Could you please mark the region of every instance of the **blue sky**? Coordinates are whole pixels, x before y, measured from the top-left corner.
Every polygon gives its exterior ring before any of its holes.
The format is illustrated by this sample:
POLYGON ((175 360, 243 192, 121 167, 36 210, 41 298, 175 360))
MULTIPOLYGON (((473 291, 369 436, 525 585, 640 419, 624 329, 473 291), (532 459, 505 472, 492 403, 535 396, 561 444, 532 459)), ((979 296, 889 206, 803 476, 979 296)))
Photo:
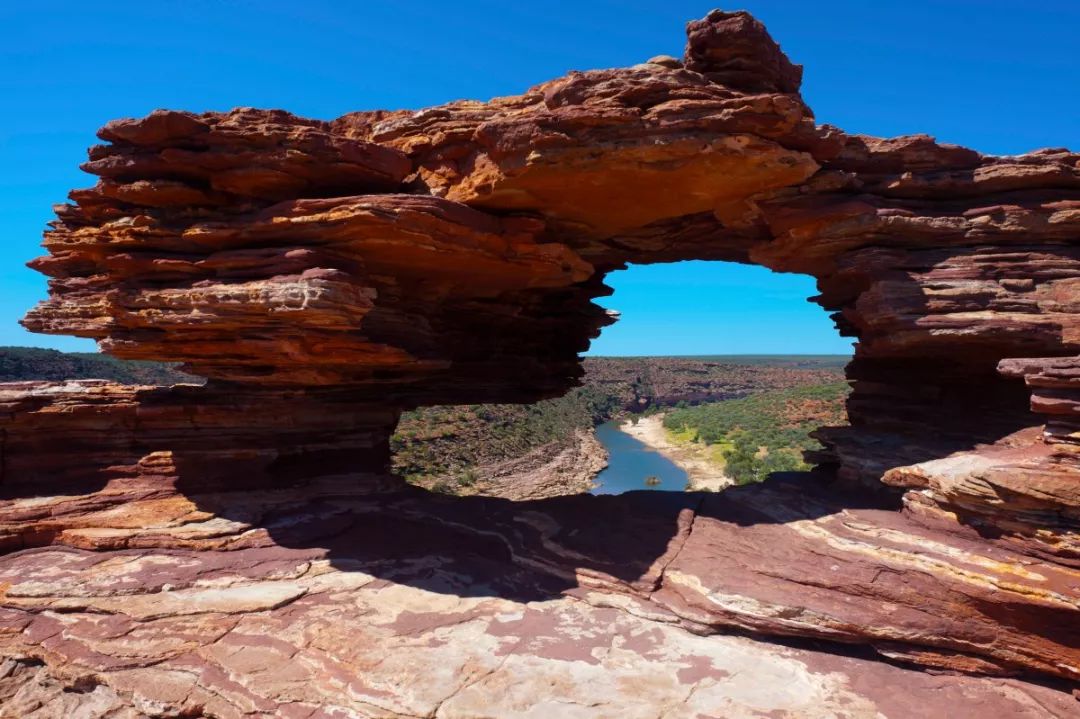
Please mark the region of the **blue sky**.
MULTIPOLYGON (((22 265, 39 252, 40 232, 68 190, 94 182, 77 169, 99 126, 113 117, 142 115, 160 106, 202 111, 244 106, 278 107, 326 120, 352 110, 420 107, 460 98, 484 99, 515 92, 570 70, 631 65, 658 53, 681 55, 684 22, 704 15, 717 1, 596 1, 525 3, 500 1, 321 1, 43 2, 0 6, 0 218, 0 343, 92 350, 90 341, 28 334, 15 323, 45 292, 45 281, 22 265)), ((1047 146, 1080 147, 1080 87, 1080 1, 1058 0, 1019 3, 990 0, 793 2, 743 0, 738 4, 762 19, 793 60, 806 66, 803 94, 820 120, 854 131, 886 136, 921 131, 987 152, 1009 154, 1047 146)), ((604 301, 624 316, 593 345, 597 354, 820 353, 847 351, 822 310, 804 300, 815 292, 810 278, 774 275, 760 268, 714 263, 686 263, 634 268, 610 277, 617 294, 604 301)))

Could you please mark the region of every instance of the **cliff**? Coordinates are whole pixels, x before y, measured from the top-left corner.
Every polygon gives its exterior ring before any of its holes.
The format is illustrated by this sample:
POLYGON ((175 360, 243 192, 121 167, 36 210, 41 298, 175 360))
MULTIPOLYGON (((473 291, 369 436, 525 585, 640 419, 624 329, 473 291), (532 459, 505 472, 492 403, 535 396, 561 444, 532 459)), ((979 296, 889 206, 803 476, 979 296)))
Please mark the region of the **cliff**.
MULTIPOLYGON (((106 124, 84 168, 101 179, 59 208, 34 267, 50 277, 50 296, 24 320, 31 330, 91 337, 115 357, 178 361, 207 385, 141 389, 88 382, 11 384, 0 390, 0 519, 6 539, 0 643, 20 663, 3 670, 42 687, 89 687, 84 695, 163 714, 332 716, 328 705, 358 714, 468 716, 473 701, 540 706, 555 684, 584 706, 668 705, 691 716, 697 692, 762 713, 860 702, 866 712, 899 700, 860 682, 853 663, 839 670, 842 688, 816 675, 784 706, 746 699, 716 648, 687 635, 736 630, 866 647, 894 662, 978 674, 1027 674, 1074 683, 1079 678, 1080 430, 1080 155, 1061 149, 997 158, 921 136, 877 139, 818 124, 798 93, 801 71, 749 14, 716 12, 689 25, 686 54, 622 69, 575 72, 512 97, 457 102, 416 112, 359 112, 326 122, 250 108, 203 115, 168 110, 106 124), (402 410, 424 405, 531 401, 559 395, 580 382, 579 354, 611 318, 590 300, 605 294, 604 275, 628 263, 719 258, 812 275, 842 334, 856 338, 848 427, 821 430, 816 475, 713 495, 573 497, 535 505, 416 496, 387 473, 388 439, 402 410), (450 658, 410 664, 417 642, 450 658), (621 699, 613 688, 623 678, 636 688, 621 699), (665 679, 643 682, 658 661, 665 679)), ((949 686, 977 692, 984 714, 1075 712, 1066 695, 1036 686, 964 678, 949 686)), ((926 691, 925 676, 878 668, 913 691, 926 691)))
MULTIPOLYGON (((606 454, 592 436, 592 427, 628 412, 689 402, 729 400, 756 392, 840 380, 843 358, 828 359, 836 368, 799 368, 792 364, 818 365, 826 360, 778 358, 757 358, 755 363, 742 365, 709 360, 676 358, 587 358, 584 362, 583 385, 558 398, 527 405, 503 404, 427 407, 404 413, 391 439, 394 471, 413 484, 455 494, 480 494, 519 499, 579 493, 592 487, 592 475, 604 467, 606 454)), ((844 421, 841 412, 830 415, 830 424, 844 421)))

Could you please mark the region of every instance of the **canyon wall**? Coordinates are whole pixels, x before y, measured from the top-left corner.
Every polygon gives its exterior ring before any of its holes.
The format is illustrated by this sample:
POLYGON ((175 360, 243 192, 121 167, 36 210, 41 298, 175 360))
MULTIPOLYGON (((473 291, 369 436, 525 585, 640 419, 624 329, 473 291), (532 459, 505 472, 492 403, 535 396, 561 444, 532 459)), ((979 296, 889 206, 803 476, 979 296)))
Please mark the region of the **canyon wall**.
MULTIPOLYGON (((358 112, 327 122, 249 108, 203 115, 169 110, 107 124, 84 167, 101 180, 59 207, 34 267, 50 277, 49 297, 23 320, 30 330, 88 337, 117 357, 177 361, 207 385, 133 389, 92 382, 5 385, 0 393, 0 485, 8 571, 80 557, 54 586, 7 594, 9 648, 33 666, 82 667, 119 692, 121 671, 74 639, 35 646, 42 608, 133 617, 127 598, 69 599, 73 587, 95 573, 99 553, 180 550, 203 562, 223 546, 328 546, 335 529, 384 513, 409 515, 421 530, 405 543, 437 554, 446 549, 430 528, 495 539, 505 562, 561 581, 573 577, 590 606, 618 606, 631 615, 707 633, 727 628, 873 646, 880 655, 918 665, 978 673, 1034 673, 1071 681, 1079 679, 1080 467, 1080 155, 1060 149, 999 158, 917 136, 878 140, 818 124, 799 94, 801 72, 752 16, 716 11, 689 26, 684 58, 658 57, 630 68, 571 73, 512 97, 456 102, 415 112, 358 112), (742 492, 735 498, 681 497, 682 507, 643 509, 635 498, 574 498, 527 510, 500 504, 497 515, 429 497, 387 502, 377 496, 402 487, 387 471, 387 440, 402 409, 435 404, 532 401, 558 395, 580 382, 580 353, 612 318, 591 300, 609 293, 603 275, 624 265, 687 259, 731 260, 813 275, 841 334, 856 338, 848 427, 822 430, 815 476, 742 492), (661 541, 615 558, 601 531, 621 522, 661 541), (293 532, 315 517, 322 532, 293 532)), ((225 671, 219 645, 194 643, 203 676, 225 671)), ((399 556, 388 535, 366 535, 375 555, 399 556)), ((177 615, 159 596, 152 616, 177 615)), ((245 675, 245 692, 261 692, 259 677, 245 675)), ((229 605, 211 612, 278 611, 229 605)), ((397 518, 371 522, 394 534, 397 518)), ((259 701, 285 701, 277 688, 259 701)))

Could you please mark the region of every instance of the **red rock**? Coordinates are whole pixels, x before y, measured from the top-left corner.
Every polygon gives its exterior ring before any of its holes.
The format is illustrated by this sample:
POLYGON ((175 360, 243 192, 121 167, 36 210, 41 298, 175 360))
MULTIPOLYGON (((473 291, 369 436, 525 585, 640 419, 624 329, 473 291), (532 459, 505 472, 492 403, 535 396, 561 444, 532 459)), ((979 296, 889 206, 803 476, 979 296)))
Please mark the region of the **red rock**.
MULTIPOLYGON (((35 678, 28 700, 66 710, 56 686, 94 676, 103 708, 147 702, 170 711, 235 715, 345 705, 360 713, 474 715, 480 685, 505 713, 543 704, 537 688, 500 681, 500 652, 552 681, 574 677, 584 697, 609 696, 594 673, 565 673, 564 661, 587 667, 616 642, 597 627, 618 617, 635 643, 623 681, 639 689, 655 658, 642 636, 660 630, 666 655, 683 658, 692 694, 717 686, 718 658, 694 659, 670 626, 706 633, 728 628, 873 647, 881 656, 937 669, 1077 679, 1080 380, 1080 154, 1058 149, 996 158, 920 135, 878 140, 818 124, 798 93, 800 73, 752 16, 718 11, 691 25, 683 62, 659 59, 630 68, 576 73, 488 103, 461 101, 417 112, 363 112, 324 122, 253 108, 200 115, 167 111, 107 125, 84 168, 102 179, 59 208, 36 268, 50 276, 50 297, 24 320, 33 330, 91 337, 116 356, 180 361, 211 380, 205 387, 121 388, 106 384, 19 384, 0 392, 0 446, 5 557, 6 677, 35 678), (856 338, 848 427, 822 429, 817 475, 838 479, 830 497, 804 485, 772 484, 713 497, 576 498, 529 506, 365 495, 401 485, 385 475, 386 440, 401 409, 425 404, 530 401, 563 393, 581 376, 578 355, 610 317, 590 300, 606 293, 604 275, 629 263, 720 258, 813 275, 841 333, 856 338), (430 595, 400 594, 407 610, 391 612, 404 633, 337 627, 354 590, 371 582, 368 612, 387 612, 398 580, 465 586, 436 567, 445 556, 468 576, 487 576, 506 598, 482 608, 457 596, 429 612, 430 595), (413 631, 450 656, 408 675, 413 631), (584 600, 592 609, 564 600, 537 610, 525 598, 551 598, 554 586, 584 600), (332 574, 313 562, 337 551, 347 560, 332 574), (878 489, 877 498, 840 494, 842 485, 878 489), (186 587, 180 600, 167 595, 165 584, 186 587)), ((864 685, 862 693, 746 708, 795 712, 881 697, 864 685)), ((987 710, 981 716, 1008 714, 1005 685, 982 683, 987 710)), ((681 682, 641 694, 653 716, 681 682)), ((1058 693, 1048 690, 1036 713, 1066 715, 1058 693)), ((626 715, 626 703, 604 698, 614 714, 626 715)))
POLYGON ((703 19, 689 23, 687 27, 688 42, 685 53, 686 68, 706 75, 715 83, 748 91, 797 93, 801 84, 802 67, 792 64, 761 23, 745 11, 729 13, 714 9, 703 19))
MULTIPOLYGON (((406 385, 424 372, 443 384, 454 381, 450 375, 477 371, 468 363, 483 342, 504 344, 507 327, 494 318, 486 341, 478 336, 462 348, 452 336, 463 332, 458 313, 502 313, 501 308, 483 306, 508 291, 534 295, 539 288, 565 288, 588 278, 594 269, 563 245, 535 241, 544 224, 524 218, 499 219, 439 198, 404 195, 367 195, 281 202, 255 213, 223 217, 215 221, 144 216, 139 222, 107 224, 101 228, 57 226, 45 241, 54 254, 32 265, 51 276, 53 298, 30 313, 24 322, 31 329, 94 337, 116 355, 135 359, 170 355, 204 376, 269 384, 312 385, 371 383, 377 372, 384 387, 396 376, 406 385), (87 307, 99 308, 100 316, 88 316, 87 307), (124 290, 114 283, 124 276, 124 290)), ((601 311, 587 306, 588 295, 579 300, 587 323, 603 322, 601 311)), ((541 313, 549 307, 541 300, 533 302, 541 313)), ((522 316, 537 312, 522 306, 522 316)), ((488 352, 479 361, 492 361, 488 352)))
POLYGON ((1005 675, 1032 669, 1070 678, 1079 666, 1071 571, 1031 561, 1004 543, 888 510, 854 508, 858 500, 806 481, 773 481, 720 494, 648 493, 596 497, 586 495, 529 502, 441 497, 424 493, 374 494, 356 482, 324 477, 303 485, 251 490, 218 486, 176 495, 147 482, 141 494, 117 480, 96 493, 37 501, 20 498, 0 503, 3 527, 35 525, 29 511, 48 513, 65 526, 49 546, 0 556, 0 646, 28 666, 13 670, 25 697, 90 677, 121 706, 159 704, 179 713, 200 705, 228 718, 256 706, 271 716, 293 703, 417 715, 431 714, 441 701, 468 717, 482 711, 497 717, 548 705, 554 680, 562 696, 595 706, 584 715, 627 714, 668 705, 686 717, 729 702, 761 712, 784 708, 817 717, 829 706, 904 713, 917 704, 931 716, 947 713, 952 696, 975 697, 985 711, 1022 716, 1070 716, 1076 703, 1066 692, 1010 680, 925 675, 816 645, 788 648, 730 635, 731 630, 869 644, 884 656, 935 668, 1005 675), (43 662, 45 675, 29 683, 25 674, 43 662))

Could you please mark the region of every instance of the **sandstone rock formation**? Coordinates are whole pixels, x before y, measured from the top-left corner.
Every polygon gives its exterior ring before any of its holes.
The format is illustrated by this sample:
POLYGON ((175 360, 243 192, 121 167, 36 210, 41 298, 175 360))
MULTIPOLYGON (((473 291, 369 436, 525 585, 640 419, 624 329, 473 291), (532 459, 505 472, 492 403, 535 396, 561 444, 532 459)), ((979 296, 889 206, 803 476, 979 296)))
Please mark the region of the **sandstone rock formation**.
MULTIPOLYGON (((813 645, 757 642, 728 632, 730 627, 870 642, 888 656, 982 673, 1017 662, 1040 667, 1069 658, 1076 640, 1070 633, 1067 571, 1026 565, 1023 555, 987 545, 973 533, 961 538, 890 511, 850 509, 851 499, 795 482, 704 495, 653 492, 601 497, 587 495, 526 503, 405 493, 371 496, 347 480, 323 480, 298 488, 169 496, 153 483, 127 487, 122 512, 101 497, 52 499, 57 522, 80 521, 50 546, 0 556, 0 635, 9 663, 0 670, 0 712, 10 716, 73 716, 73 707, 97 716, 318 717, 754 717, 1074 717, 1077 702, 1066 692, 1009 678, 936 676, 813 645), (949 644, 926 649, 911 642, 915 631, 949 644), (1018 623, 1002 622, 1000 614, 1013 611, 1018 623)), ((41 508, 35 498, 5 508, 4 520, 41 508)))
MULTIPOLYGON (((536 685, 507 683, 522 672, 561 686, 566 703, 631 716, 603 687, 632 682, 644 703, 684 714, 736 715, 857 704, 851 715, 906 714, 855 675, 870 671, 919 691, 927 677, 835 656, 824 679, 818 653, 794 670, 804 649, 772 650, 771 668, 800 681, 783 705, 751 701, 718 658, 722 639, 681 635, 737 630, 872 647, 880 657, 938 669, 1080 681, 1080 425, 1080 154, 1058 149, 996 158, 920 136, 876 140, 818 124, 798 93, 801 73, 749 14, 716 12, 692 24, 683 61, 660 58, 628 69, 576 72, 507 99, 456 102, 418 112, 362 112, 325 123, 252 108, 200 115, 170 111, 108 124, 84 168, 102 179, 58 209, 36 268, 50 276, 50 297, 25 318, 29 329, 90 337, 116 356, 176 361, 210 381, 203 387, 125 388, 99 383, 22 383, 0 390, 0 507, 6 664, 0 694, 60 713, 75 686, 90 700, 138 715, 474 716, 485 697, 494 716, 539 699, 536 685), (816 476, 710 496, 572 498, 535 506, 415 497, 386 473, 387 439, 402 409, 428 404, 530 401, 563 393, 580 377, 578 354, 611 318, 590 300, 607 293, 604 274, 628 262, 729 259, 813 275, 841 333, 858 339, 847 428, 823 429, 816 476), (419 645, 450 657, 404 671, 395 656, 419 645), (502 598, 488 602, 431 597, 484 591, 502 598), (643 685, 655 662, 664 663, 663 678, 643 685), (465 563, 463 582, 440 563, 465 563)), ((995 715, 1065 715, 1077 707, 1056 690, 970 678, 947 691, 974 692, 995 715)))

